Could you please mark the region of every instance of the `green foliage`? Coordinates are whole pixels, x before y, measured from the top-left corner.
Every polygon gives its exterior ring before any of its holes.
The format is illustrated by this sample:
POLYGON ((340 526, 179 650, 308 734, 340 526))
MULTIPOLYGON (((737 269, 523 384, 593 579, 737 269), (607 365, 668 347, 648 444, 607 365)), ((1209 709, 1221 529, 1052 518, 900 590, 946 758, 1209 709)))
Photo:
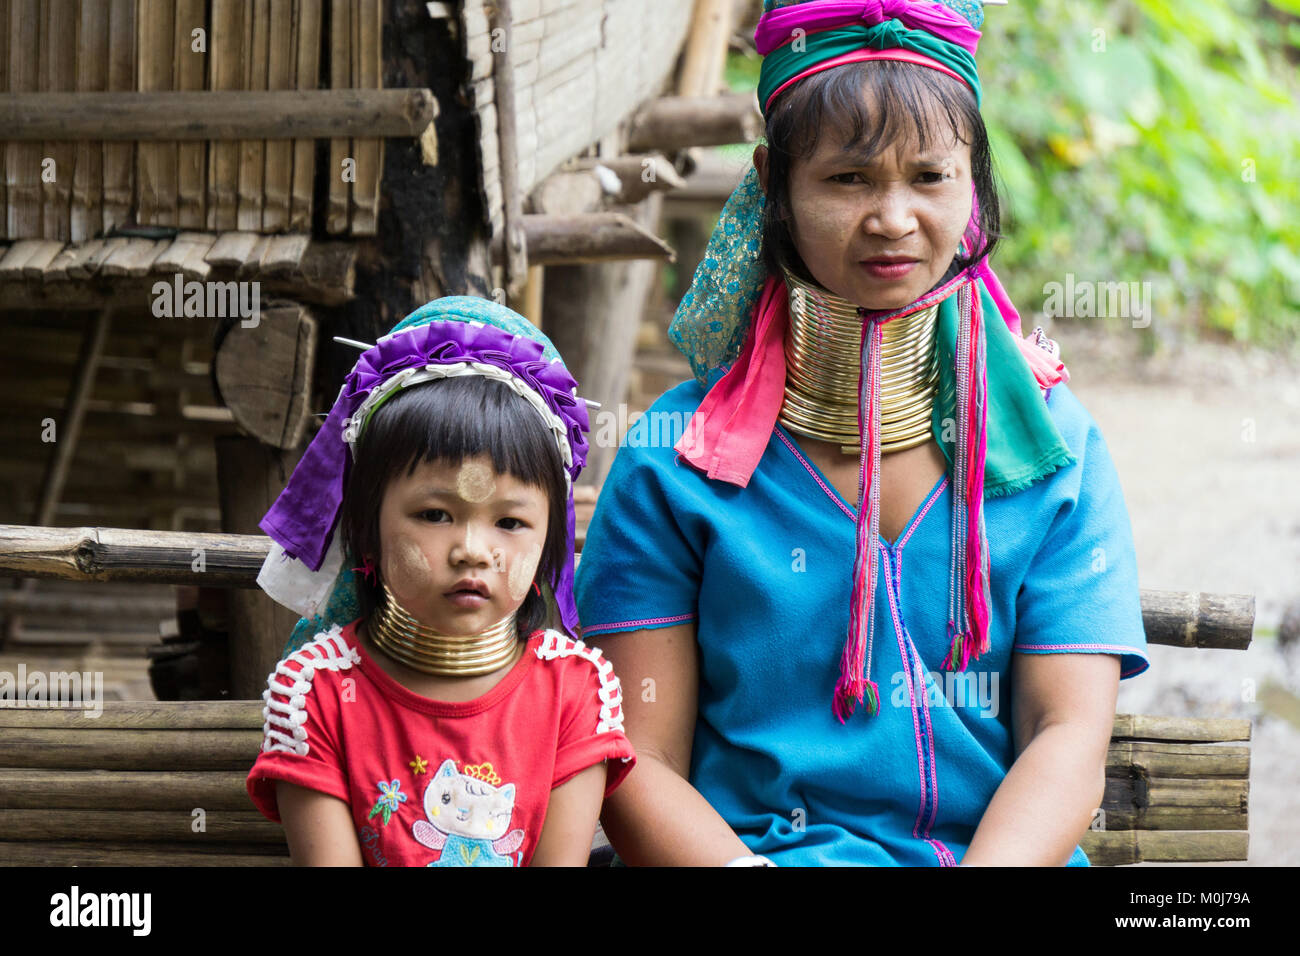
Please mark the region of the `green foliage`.
MULTIPOLYGON (((1275 345, 1300 343, 1300 81, 1300 0, 1019 0, 1006 7, 988 7, 979 54, 985 115, 1004 198, 1004 235, 995 266, 1027 321, 1045 305, 1044 286, 1073 272, 1076 282, 1151 282, 1154 324, 1275 345)), ((727 76, 735 89, 753 88, 757 69, 735 55, 727 76)))

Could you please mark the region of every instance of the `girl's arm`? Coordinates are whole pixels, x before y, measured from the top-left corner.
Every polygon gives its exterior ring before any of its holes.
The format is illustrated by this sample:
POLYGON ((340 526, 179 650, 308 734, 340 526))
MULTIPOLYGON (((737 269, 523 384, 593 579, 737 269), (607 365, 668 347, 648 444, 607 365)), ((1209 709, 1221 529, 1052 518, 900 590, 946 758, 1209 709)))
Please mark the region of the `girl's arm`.
POLYGON ((297 866, 363 866, 360 846, 353 826, 351 811, 347 803, 331 795, 283 781, 276 781, 276 798, 289 846, 292 863, 297 866))
POLYGON ((599 816, 601 803, 607 775, 605 762, 601 761, 583 770, 551 791, 541 835, 531 860, 530 866, 587 866, 599 816))
POLYGON ((728 825, 688 781, 694 727, 697 714, 698 672, 695 625, 689 623, 670 627, 599 636, 604 654, 620 677, 625 691, 622 700, 625 732, 636 752, 637 763, 624 781, 605 802, 601 817, 606 833, 621 858, 630 865, 720 865, 751 852, 728 825), (646 678, 653 679, 654 699, 646 702, 641 692, 646 678))
POLYGON ((1013 655, 1012 722, 1017 758, 983 815, 961 865, 1065 865, 1090 822, 1104 795, 1106 757, 1113 726, 1119 679, 1119 657, 1089 653, 1019 654, 1013 655))

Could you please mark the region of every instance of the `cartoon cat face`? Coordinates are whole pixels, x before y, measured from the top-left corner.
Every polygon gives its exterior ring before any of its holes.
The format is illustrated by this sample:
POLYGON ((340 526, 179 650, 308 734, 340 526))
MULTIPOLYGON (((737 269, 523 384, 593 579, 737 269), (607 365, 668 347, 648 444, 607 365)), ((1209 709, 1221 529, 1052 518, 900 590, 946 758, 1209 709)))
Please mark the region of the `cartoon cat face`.
POLYGON ((448 758, 441 765, 426 789, 424 797, 424 809, 430 823, 439 830, 468 838, 495 840, 504 836, 508 830, 515 798, 515 787, 513 783, 498 787, 476 778, 458 772, 454 761, 448 758))

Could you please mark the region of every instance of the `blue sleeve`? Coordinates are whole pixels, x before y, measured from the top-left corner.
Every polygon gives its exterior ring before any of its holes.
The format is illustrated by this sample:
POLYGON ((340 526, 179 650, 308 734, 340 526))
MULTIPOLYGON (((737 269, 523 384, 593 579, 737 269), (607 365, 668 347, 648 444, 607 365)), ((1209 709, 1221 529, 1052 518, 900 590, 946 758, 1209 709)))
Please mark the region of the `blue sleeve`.
POLYGON ((676 463, 676 453, 668 443, 654 441, 647 414, 631 427, 603 485, 576 571, 575 596, 584 638, 599 634, 672 626, 696 619, 701 579, 701 555, 698 543, 678 522, 683 510, 672 507, 681 481, 676 471, 690 466, 676 463))
POLYGON ((1100 653, 1120 655, 1121 678, 1132 677, 1147 670, 1146 642, 1141 610, 1136 556, 1129 517, 1116 470, 1100 430, 1072 396, 1053 394, 1052 401, 1066 400, 1087 420, 1081 449, 1071 448, 1080 460, 1061 476, 1071 482, 1070 490, 1056 509, 1048 531, 1024 579, 1017 598, 1017 629, 1014 650, 1023 653, 1100 653))

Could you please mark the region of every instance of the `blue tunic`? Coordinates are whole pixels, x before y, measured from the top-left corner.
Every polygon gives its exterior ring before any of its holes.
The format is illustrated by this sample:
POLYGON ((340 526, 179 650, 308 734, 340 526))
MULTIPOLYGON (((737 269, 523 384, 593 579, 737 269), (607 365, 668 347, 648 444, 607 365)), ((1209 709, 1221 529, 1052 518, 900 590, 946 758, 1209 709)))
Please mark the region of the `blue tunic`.
MULTIPOLYGON (((831 701, 848 627, 856 511, 801 451, 796 438, 778 424, 746 489, 715 481, 678 459, 672 447, 706 390, 693 380, 667 391, 630 430, 602 490, 578 568, 576 595, 584 637, 695 622, 700 653, 699 696, 689 780, 752 849, 781 865, 865 864, 954 865, 964 856, 979 821, 1014 760, 1009 679, 1013 652, 1119 654, 1123 678, 1147 668, 1132 532, 1118 477, 1098 425, 1064 384, 1052 388, 1047 406, 1075 461, 1012 495, 985 499, 985 517, 991 564, 990 650, 957 676, 939 670, 946 653, 952 494, 950 473, 938 481, 895 542, 880 541, 871 676, 880 689, 881 710, 870 717, 860 707, 844 726, 832 716, 831 701)), ((1085 853, 1076 847, 1070 865, 1087 865, 1085 853)))

